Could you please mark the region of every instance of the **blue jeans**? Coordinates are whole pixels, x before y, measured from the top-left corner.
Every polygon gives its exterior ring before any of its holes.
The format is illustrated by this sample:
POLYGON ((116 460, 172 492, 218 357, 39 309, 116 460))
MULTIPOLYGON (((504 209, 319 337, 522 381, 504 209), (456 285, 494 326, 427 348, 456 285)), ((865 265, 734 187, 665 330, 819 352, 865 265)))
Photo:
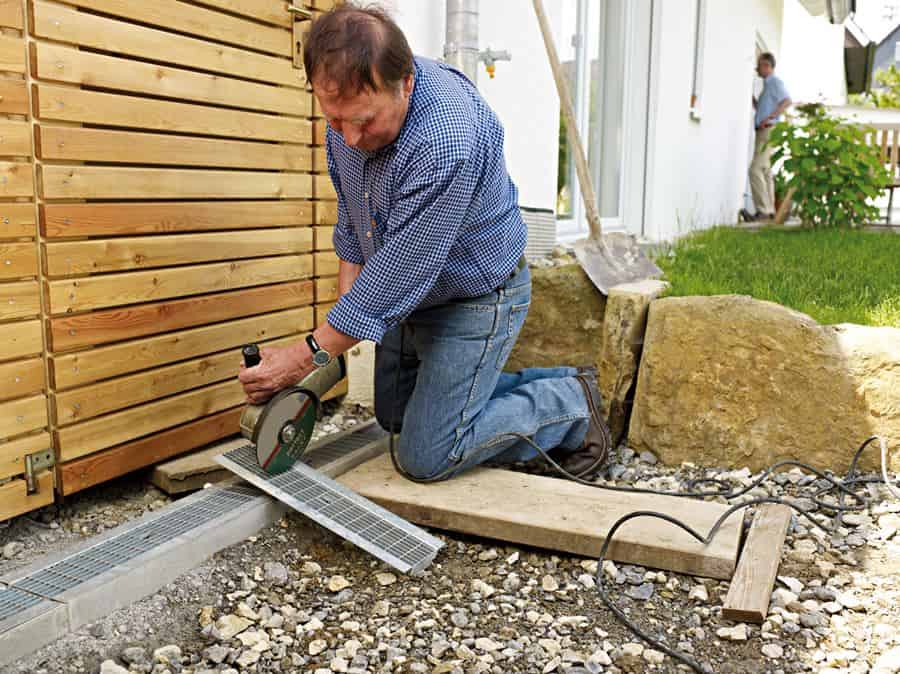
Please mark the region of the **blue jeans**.
POLYGON ((523 326, 530 303, 531 279, 526 266, 497 290, 481 297, 462 300, 416 311, 407 318, 404 325, 387 334, 375 352, 375 410, 378 421, 385 429, 400 433, 396 456, 401 467, 415 478, 449 477, 488 460, 499 462, 527 461, 538 456, 533 447, 510 433, 520 433, 532 438, 543 449, 580 447, 588 429, 589 409, 574 367, 531 368, 515 373, 501 372, 523 326))

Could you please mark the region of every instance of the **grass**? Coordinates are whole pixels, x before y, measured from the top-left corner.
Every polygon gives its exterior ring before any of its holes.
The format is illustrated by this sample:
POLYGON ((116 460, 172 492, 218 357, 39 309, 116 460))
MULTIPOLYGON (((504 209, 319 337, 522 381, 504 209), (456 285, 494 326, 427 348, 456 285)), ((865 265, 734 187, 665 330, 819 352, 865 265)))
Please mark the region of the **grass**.
POLYGON ((836 229, 822 230, 799 230, 765 229, 755 231, 718 227, 684 237, 655 259, 671 285, 668 296, 742 294, 779 303, 808 314, 824 325, 847 322, 867 325, 900 327, 900 234, 836 229))

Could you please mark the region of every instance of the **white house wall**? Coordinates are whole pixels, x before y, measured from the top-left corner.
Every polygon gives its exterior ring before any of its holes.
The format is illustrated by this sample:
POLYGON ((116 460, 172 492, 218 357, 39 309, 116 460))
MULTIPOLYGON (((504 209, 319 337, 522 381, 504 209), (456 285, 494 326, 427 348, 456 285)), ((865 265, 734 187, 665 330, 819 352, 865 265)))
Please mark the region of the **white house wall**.
MULTIPOLYGON (((559 103, 531 0, 482 0, 480 4, 479 39, 481 48, 511 51, 512 61, 497 63, 495 79, 490 80, 482 67, 478 77, 478 88, 499 117, 505 128, 505 153, 509 171, 520 192, 520 202, 522 206, 555 210, 558 151, 559 103)), ((443 53, 445 21, 445 2, 441 0, 395 0, 382 3, 392 14, 406 34, 415 54, 439 59, 443 53)), ((558 35, 562 19, 561 3, 552 0, 544 3, 551 22, 558 35)))
POLYGON ((693 120, 689 114, 693 66, 693 42, 694 0, 656 0, 654 71, 651 86, 650 134, 644 236, 653 240, 670 240, 690 230, 720 223, 734 223, 745 192, 752 118, 751 94, 754 81, 755 45, 758 35, 766 48, 777 55, 779 51, 783 8, 782 0, 707 0, 702 80, 701 120, 693 120))

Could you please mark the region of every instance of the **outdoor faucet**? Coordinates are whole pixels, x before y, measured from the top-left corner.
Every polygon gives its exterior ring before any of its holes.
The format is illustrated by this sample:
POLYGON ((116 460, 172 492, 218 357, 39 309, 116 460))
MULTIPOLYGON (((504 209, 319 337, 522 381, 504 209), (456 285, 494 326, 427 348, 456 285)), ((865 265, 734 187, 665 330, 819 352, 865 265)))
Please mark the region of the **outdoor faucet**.
POLYGON ((478 56, 480 61, 484 62, 488 74, 490 79, 494 79, 495 75, 495 63, 498 61, 511 61, 511 55, 508 50, 498 51, 491 50, 488 46, 488 48, 480 52, 478 56))

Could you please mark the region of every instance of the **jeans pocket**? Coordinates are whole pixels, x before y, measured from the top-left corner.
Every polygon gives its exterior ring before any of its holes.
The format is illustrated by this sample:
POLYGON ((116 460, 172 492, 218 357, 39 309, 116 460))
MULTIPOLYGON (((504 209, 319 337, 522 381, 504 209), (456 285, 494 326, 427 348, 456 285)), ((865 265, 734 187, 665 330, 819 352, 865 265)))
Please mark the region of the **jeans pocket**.
POLYGON ((516 342, 518 336, 524 324, 530 305, 530 301, 525 303, 512 305, 509 312, 506 338, 497 358, 497 369, 502 370, 516 342))

